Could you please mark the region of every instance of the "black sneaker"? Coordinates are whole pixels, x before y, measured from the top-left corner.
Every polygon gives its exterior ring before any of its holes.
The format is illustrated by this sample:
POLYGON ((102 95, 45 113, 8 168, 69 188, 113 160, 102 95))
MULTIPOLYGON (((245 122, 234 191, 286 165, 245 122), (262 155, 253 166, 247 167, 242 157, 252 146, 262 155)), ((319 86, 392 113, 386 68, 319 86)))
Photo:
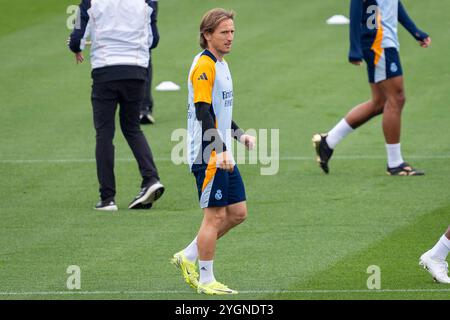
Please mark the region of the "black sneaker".
POLYGON ((140 203, 136 205, 131 209, 142 210, 148 210, 152 208, 153 203, 145 204, 140 203))
POLYGON ((117 211, 118 209, 117 205, 116 205, 114 200, 111 200, 103 201, 102 200, 98 202, 94 208, 95 210, 106 211, 117 211))
POLYGON ((315 149, 317 155, 317 159, 316 159, 320 166, 323 171, 328 175, 329 171, 328 163, 332 156, 334 150, 329 147, 326 141, 327 134, 315 134, 312 139, 313 145, 315 149))
POLYGON ((152 204, 161 197, 165 189, 163 185, 158 181, 158 182, 142 188, 139 193, 135 198, 130 204, 128 208, 131 209, 147 209, 151 208, 152 204))
POLYGON ((387 167, 387 174, 393 176, 422 176, 426 174, 423 171, 416 169, 409 165, 409 164, 405 162, 401 164, 398 167, 392 168, 387 167))
POLYGON ((145 112, 140 114, 140 124, 154 124, 155 122, 155 120, 150 112, 145 112))

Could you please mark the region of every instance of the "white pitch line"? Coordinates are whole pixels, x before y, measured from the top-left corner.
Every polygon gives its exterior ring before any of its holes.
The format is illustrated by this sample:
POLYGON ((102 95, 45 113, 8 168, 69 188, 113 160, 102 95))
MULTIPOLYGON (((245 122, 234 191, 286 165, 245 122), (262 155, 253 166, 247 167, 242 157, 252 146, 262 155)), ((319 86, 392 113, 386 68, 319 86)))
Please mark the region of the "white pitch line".
POLYGON ((389 292, 396 293, 406 293, 413 292, 411 293, 426 292, 450 292, 450 288, 448 289, 377 289, 369 290, 371 289, 353 290, 281 290, 269 291, 271 290, 263 291, 265 290, 257 291, 238 291, 241 293, 245 293, 249 294, 253 293, 264 294, 264 293, 269 294, 276 294, 307 293, 391 293, 389 292))
POLYGON ((79 291, 73 290, 75 291, 57 291, 53 292, 49 291, 41 292, 0 292, 0 296, 15 295, 109 295, 107 294, 116 295, 123 295, 130 294, 128 295, 149 294, 181 294, 192 293, 192 291, 79 291))
MULTIPOLYGON (((333 157, 333 160, 362 160, 366 159, 367 160, 371 160, 386 159, 386 156, 378 156, 360 155, 348 156, 342 155, 340 156, 338 155, 333 157)), ((419 155, 405 156, 409 159, 433 159, 431 160, 440 159, 450 159, 450 154, 446 154, 448 155, 432 155, 428 156, 424 155, 419 155)), ((280 157, 280 160, 287 161, 306 161, 315 160, 315 157, 288 156, 284 156, 286 157, 280 157)))
MULTIPOLYGON (((54 163, 58 164, 73 163, 95 163, 96 159, 4 159, 0 160, 0 164, 25 164, 54 163)), ((333 160, 381 160, 387 158, 384 156, 374 156, 364 155, 348 156, 342 155, 344 156, 337 156, 333 157, 333 160)), ((283 156, 279 158, 279 161, 310 161, 315 162, 315 156, 283 156)), ((411 159, 419 159, 442 160, 446 160, 450 159, 450 154, 445 155, 433 155, 427 156, 423 155, 409 156, 406 158, 411 159)), ((157 162, 170 162, 173 160, 168 157, 161 157, 153 159, 157 162)), ((132 162, 137 161, 133 158, 119 158, 114 160, 117 162, 132 162)), ((275 159, 269 159, 273 161, 275 159)))
MULTIPOLYGON (((450 292, 450 288, 448 289, 378 289, 371 290, 367 289, 363 290, 248 290, 238 291, 242 294, 312 294, 335 293, 435 293, 450 292)), ((50 292, 52 291, 34 292, 0 292, 0 296, 17 296, 24 295, 22 296, 67 295, 154 295, 187 294, 194 293, 194 291, 184 291, 170 290, 166 291, 160 290, 162 291, 58 291, 50 292)))

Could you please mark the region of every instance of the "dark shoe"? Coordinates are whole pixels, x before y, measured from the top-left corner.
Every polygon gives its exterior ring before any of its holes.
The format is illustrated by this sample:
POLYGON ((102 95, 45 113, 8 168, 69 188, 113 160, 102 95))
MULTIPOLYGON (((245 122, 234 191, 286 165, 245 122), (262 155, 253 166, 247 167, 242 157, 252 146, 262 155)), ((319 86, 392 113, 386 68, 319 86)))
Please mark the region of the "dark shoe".
POLYGON ((405 162, 398 166, 399 167, 391 168, 387 167, 387 174, 393 176, 422 176, 426 174, 424 172, 414 168, 409 165, 409 164, 405 162))
POLYGON ((152 114, 148 112, 145 112, 140 114, 140 124, 153 124, 155 123, 155 119, 153 118, 152 114))
POLYGON ((105 201, 99 201, 94 208, 95 210, 106 211, 117 211, 118 209, 117 205, 116 205, 114 200, 109 200, 105 201))
POLYGON ((131 209, 147 209, 151 208, 152 204, 161 197, 165 189, 163 185, 158 181, 158 182, 142 188, 139 193, 130 204, 128 208, 131 209))
POLYGON ((316 159, 320 166, 323 171, 328 175, 329 171, 328 163, 331 158, 333 153, 333 149, 331 149, 328 145, 326 141, 327 134, 315 134, 312 139, 313 145, 315 149, 317 157, 317 159, 316 159))
POLYGON ((136 210, 147 210, 151 209, 153 204, 152 203, 146 204, 145 204, 140 203, 136 205, 131 209, 136 210))

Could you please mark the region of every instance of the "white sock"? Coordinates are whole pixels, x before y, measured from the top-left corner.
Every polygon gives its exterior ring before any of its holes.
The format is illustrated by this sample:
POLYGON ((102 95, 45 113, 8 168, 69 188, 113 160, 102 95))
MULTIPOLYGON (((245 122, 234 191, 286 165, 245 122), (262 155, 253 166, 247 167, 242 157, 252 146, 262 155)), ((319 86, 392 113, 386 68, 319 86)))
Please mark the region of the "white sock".
POLYGON ((387 155, 388 159, 388 166, 389 168, 393 168, 397 167, 404 162, 404 161, 401 154, 401 144, 399 143, 397 144, 386 144, 387 155))
POLYGON ((197 237, 195 237, 195 238, 183 251, 184 254, 187 259, 192 262, 196 262, 197 258, 198 258, 198 254, 197 237))
POLYGON ((212 282, 216 280, 215 279, 213 272, 213 260, 209 261, 203 261, 199 260, 200 278, 199 282, 202 284, 207 284, 212 282))
POLYGON ((326 139, 327 143, 331 149, 335 149, 335 148, 339 142, 343 139, 349 134, 355 130, 349 125, 345 119, 342 119, 331 131, 330 130, 326 139))
POLYGON ((444 235, 443 235, 433 248, 430 250, 431 256, 431 258, 438 260, 444 260, 448 257, 447 256, 450 251, 450 240, 444 235))

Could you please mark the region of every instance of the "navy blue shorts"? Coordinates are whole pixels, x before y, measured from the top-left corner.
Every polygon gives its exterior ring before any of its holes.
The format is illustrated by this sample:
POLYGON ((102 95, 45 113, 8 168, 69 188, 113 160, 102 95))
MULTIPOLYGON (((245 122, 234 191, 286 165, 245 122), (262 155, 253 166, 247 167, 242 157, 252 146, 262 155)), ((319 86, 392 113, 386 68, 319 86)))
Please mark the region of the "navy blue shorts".
POLYGON ((199 199, 201 208, 214 207, 223 207, 246 200, 245 188, 238 168, 236 164, 232 173, 218 168, 210 168, 193 171, 194 177, 195 175, 199 199))
POLYGON ((366 61, 369 80, 370 83, 378 83, 385 80, 399 76, 403 75, 402 66, 401 66, 399 54, 396 48, 384 48, 381 56, 377 56, 377 54, 372 50, 364 50, 363 52, 364 60, 366 61))

